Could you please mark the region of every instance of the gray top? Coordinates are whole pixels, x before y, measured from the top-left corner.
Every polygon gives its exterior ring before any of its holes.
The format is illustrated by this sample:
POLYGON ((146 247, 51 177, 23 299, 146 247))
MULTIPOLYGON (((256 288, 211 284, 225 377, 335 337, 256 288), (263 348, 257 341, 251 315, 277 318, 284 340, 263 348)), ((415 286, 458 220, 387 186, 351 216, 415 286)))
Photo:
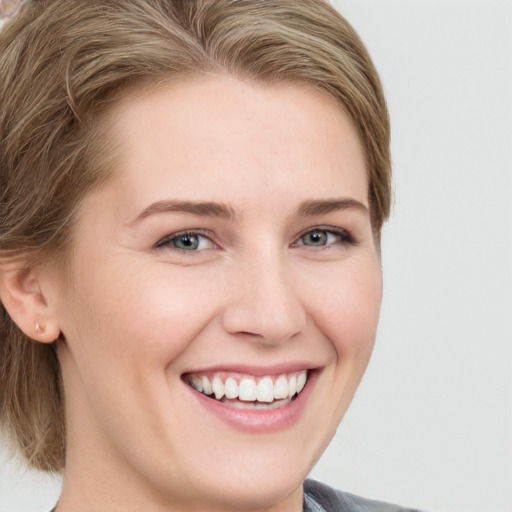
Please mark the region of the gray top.
POLYGON ((304 512, 419 512, 421 511, 402 507, 383 502, 365 499, 351 494, 336 490, 326 485, 313 480, 307 480, 304 484, 304 512))

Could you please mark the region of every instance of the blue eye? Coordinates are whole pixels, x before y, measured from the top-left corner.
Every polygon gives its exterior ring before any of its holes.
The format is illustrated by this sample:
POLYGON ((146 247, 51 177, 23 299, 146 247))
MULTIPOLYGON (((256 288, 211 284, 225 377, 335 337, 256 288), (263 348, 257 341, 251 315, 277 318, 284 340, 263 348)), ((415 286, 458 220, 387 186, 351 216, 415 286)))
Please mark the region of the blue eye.
POLYGON ((183 250, 196 250, 199 246, 199 238, 195 235, 190 235, 186 234, 173 239, 173 245, 177 248, 183 250))
POLYGON ((194 232, 186 232, 168 236, 157 243, 155 247, 157 249, 175 249, 182 251, 195 252, 215 247, 215 244, 207 237, 201 234, 194 232))
POLYGON ((344 230, 322 229, 317 228, 304 234, 300 237, 298 245, 310 247, 325 247, 333 245, 354 244, 352 237, 344 230))
POLYGON ((329 240, 329 233, 325 231, 321 231, 317 230, 318 231, 313 231, 301 237, 301 240, 304 245, 313 246, 326 246, 329 240))

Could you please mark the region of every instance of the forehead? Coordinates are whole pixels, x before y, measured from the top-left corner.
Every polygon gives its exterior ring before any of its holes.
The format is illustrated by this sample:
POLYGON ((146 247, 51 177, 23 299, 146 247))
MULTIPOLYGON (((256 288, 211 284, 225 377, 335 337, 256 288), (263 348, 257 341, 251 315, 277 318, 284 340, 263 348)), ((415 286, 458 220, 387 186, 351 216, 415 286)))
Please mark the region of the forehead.
POLYGON ((326 197, 342 194, 354 196, 367 205, 367 179, 361 145, 351 121, 342 106, 330 95, 306 85, 286 83, 268 84, 249 82, 223 75, 194 77, 175 83, 166 82, 148 89, 133 91, 122 99, 113 109, 111 129, 121 149, 115 172, 120 186, 132 184, 137 190, 137 201, 147 202, 162 199, 166 196, 187 195, 188 199, 230 201, 229 195, 235 193, 239 197, 259 193, 262 185, 283 197, 310 193, 326 197), (233 187, 233 181, 238 181, 238 187, 233 187))

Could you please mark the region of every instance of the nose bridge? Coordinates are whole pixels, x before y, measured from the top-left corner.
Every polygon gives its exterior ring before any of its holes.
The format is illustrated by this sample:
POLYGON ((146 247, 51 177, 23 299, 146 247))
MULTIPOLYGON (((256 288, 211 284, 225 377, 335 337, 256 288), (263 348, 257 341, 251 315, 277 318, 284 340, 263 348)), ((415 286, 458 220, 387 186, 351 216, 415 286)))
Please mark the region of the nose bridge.
POLYGON ((223 315, 223 322, 225 330, 233 334, 240 333, 249 334, 261 344, 278 344, 286 341, 302 331, 306 321, 306 312, 298 294, 296 285, 293 281, 292 273, 285 256, 272 248, 266 247, 243 259, 233 277, 228 302, 223 315))

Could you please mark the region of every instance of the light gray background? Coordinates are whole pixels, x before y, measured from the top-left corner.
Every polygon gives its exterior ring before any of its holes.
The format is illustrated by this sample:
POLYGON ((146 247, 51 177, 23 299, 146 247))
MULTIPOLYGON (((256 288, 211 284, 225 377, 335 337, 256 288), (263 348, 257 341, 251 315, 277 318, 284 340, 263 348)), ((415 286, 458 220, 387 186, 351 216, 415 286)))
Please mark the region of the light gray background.
MULTIPOLYGON (((392 117, 396 205, 394 215, 384 232, 383 253, 385 296, 376 349, 366 377, 334 441, 313 472, 314 477, 344 490, 437 512, 510 512, 512 508, 512 61, 512 1, 499 0, 339 0, 335 3, 359 32, 371 52, 383 80, 392 117)), ((23 469, 0 453, 0 512, 48 512, 59 494, 59 482, 23 469)))

